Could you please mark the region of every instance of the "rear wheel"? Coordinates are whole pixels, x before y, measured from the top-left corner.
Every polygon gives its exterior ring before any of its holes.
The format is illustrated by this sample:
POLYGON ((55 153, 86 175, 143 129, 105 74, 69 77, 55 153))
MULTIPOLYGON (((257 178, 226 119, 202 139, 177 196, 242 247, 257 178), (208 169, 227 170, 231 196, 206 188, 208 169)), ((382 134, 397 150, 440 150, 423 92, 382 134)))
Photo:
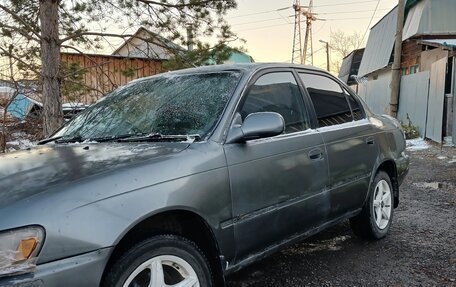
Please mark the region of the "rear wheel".
POLYGON ((394 201, 393 190, 390 178, 388 174, 380 170, 375 177, 370 189, 368 198, 360 214, 350 219, 350 225, 355 234, 361 238, 375 240, 385 237, 392 223, 394 201))
POLYGON ((209 264, 203 254, 194 243, 182 237, 171 235, 163 235, 150 238, 138 244, 129 250, 115 262, 108 272, 102 286, 131 287, 163 287, 167 286, 184 287, 207 287, 212 286, 212 278, 209 264))

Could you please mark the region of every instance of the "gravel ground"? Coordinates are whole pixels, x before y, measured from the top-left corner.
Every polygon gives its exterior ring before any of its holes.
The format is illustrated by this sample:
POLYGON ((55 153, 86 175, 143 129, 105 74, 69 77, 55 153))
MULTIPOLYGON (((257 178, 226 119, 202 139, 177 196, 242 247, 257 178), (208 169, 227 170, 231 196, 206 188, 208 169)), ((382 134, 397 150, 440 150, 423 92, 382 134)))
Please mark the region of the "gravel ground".
POLYGON ((432 145, 427 149, 410 151, 412 157, 409 175, 401 187, 400 204, 395 213, 389 235, 385 239, 375 242, 366 242, 359 239, 353 234, 347 221, 256 263, 232 275, 227 279, 229 287, 262 286, 431 286, 456 286, 456 148, 432 145))

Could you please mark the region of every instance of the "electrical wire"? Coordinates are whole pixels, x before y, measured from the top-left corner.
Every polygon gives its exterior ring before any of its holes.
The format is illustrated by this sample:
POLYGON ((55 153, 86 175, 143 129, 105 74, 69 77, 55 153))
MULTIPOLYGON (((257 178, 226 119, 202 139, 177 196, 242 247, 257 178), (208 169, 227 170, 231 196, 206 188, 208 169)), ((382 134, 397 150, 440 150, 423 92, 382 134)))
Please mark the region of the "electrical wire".
MULTIPOLYGON (((361 41, 360 42, 360 46, 362 42, 363 43, 367 33, 369 29, 378 8, 380 1, 381 0, 378 0, 377 3, 377 4, 368 25, 367 26, 366 30, 361 41)), ((359 47, 359 46, 357 47, 358 49, 359 47)))
POLYGON ((284 18, 269 18, 271 19, 267 19, 255 21, 248 22, 236 23, 230 25, 235 26, 250 24, 264 22, 276 20, 281 20, 284 18))
MULTIPOLYGON (((378 0, 369 0, 365 1, 352 2, 344 3, 332 4, 318 5, 314 5, 313 8, 320 7, 337 6, 346 5, 359 4, 364 3, 375 2, 378 0)), ((306 7, 305 5, 304 7, 306 7)))
MULTIPOLYGON (((364 12, 373 12, 374 10, 370 9, 372 10, 366 10, 348 11, 330 12, 317 12, 313 14, 321 15, 338 14, 348 14, 364 12)), ((377 9, 377 11, 383 11, 390 10, 392 9, 377 9)))
POLYGON ((244 17, 249 16, 257 15, 270 13, 274 12, 279 11, 290 9, 293 7, 291 6, 287 7, 285 7, 272 10, 263 11, 259 12, 246 14, 233 16, 231 17, 227 17, 227 19, 231 19, 244 17))
MULTIPOLYGON (((236 32, 248 31, 253 30, 257 30, 267 28, 282 26, 287 25, 294 25, 294 23, 283 23, 281 24, 269 25, 265 26, 255 27, 243 29, 235 31, 236 32)), ((325 21, 341 21, 352 20, 367 19, 371 19, 371 17, 358 17, 354 18, 339 18, 329 19, 325 19, 325 21)), ((304 20, 300 22, 303 23, 307 22, 304 20)), ((378 17, 376 18, 381 18, 379 17, 378 17)), ((278 19, 277 17, 276 19, 278 19)))
MULTIPOLYGON (((294 24, 289 21, 286 20, 288 19, 283 17, 282 17, 280 18, 271 18, 260 20, 247 22, 235 23, 230 25, 233 26, 238 26, 242 25, 258 23, 271 21, 280 20, 284 20, 288 22, 286 23, 289 24, 294 24)), ((332 18, 318 19, 316 20, 327 21, 332 21, 347 20, 366 19, 371 19, 371 17, 352 17, 348 18, 332 18)), ((291 17, 295 17, 293 16, 288 16, 291 17)), ((302 21, 300 22, 304 22, 306 21, 302 21)))

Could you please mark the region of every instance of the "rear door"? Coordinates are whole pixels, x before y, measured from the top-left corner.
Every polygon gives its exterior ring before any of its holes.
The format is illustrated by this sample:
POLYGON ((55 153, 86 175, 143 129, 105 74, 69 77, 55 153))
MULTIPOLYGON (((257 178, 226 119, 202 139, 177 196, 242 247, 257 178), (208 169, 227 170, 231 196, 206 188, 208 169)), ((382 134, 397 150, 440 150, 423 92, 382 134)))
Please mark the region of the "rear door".
POLYGON ((371 175, 378 153, 378 145, 375 139, 375 130, 367 119, 359 101, 335 80, 325 74, 306 72, 299 72, 300 77, 313 104, 318 124, 318 130, 321 134, 325 143, 329 166, 331 213, 332 217, 336 218, 361 207, 366 197, 371 175))
POLYGON ((237 255, 237 261, 245 258, 314 225, 329 214, 329 206, 325 206, 328 200, 321 200, 322 192, 328 183, 327 163, 324 144, 320 132, 310 128, 309 118, 302 94, 302 90, 298 85, 295 76, 291 70, 263 71, 253 79, 238 107, 238 115, 244 119, 249 113, 270 111, 280 113, 285 121, 285 130, 283 134, 274 137, 249 141, 245 143, 225 144, 225 150, 230 177, 237 255))

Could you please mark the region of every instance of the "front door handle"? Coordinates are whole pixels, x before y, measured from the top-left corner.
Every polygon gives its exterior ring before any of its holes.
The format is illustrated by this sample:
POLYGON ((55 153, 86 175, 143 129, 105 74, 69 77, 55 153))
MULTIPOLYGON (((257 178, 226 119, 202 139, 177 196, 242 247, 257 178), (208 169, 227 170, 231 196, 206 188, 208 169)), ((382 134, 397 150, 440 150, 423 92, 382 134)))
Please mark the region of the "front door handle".
POLYGON ((312 160, 319 160, 323 158, 323 153, 321 149, 317 148, 318 149, 312 149, 308 154, 309 158, 312 160))
POLYGON ((371 145, 373 145, 375 142, 373 137, 368 137, 366 140, 366 144, 371 145))

